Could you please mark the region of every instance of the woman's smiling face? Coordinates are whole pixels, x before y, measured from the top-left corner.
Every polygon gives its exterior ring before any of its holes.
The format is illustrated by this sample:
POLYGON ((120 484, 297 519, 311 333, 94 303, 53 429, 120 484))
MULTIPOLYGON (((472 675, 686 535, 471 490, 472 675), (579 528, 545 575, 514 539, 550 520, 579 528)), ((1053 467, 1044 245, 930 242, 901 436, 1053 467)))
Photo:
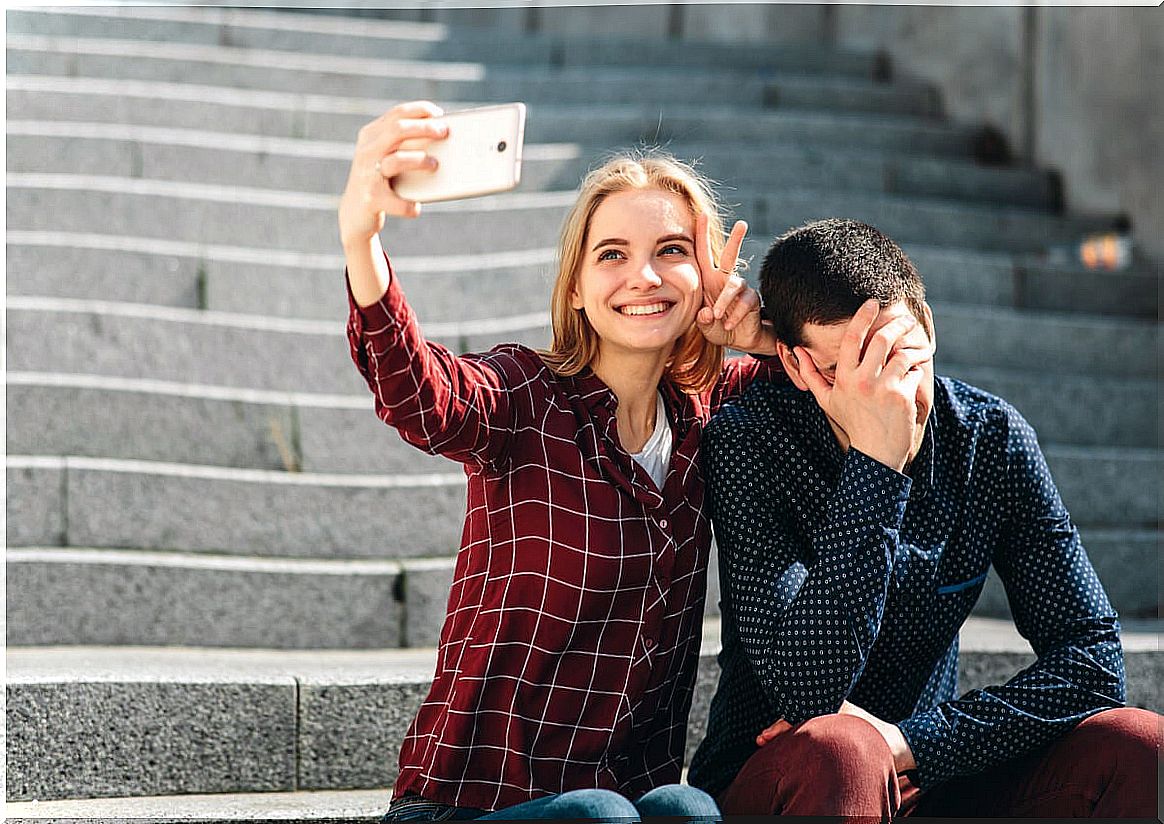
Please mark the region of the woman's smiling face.
POLYGON ((701 282, 695 254, 695 218, 685 200, 679 195, 657 189, 624 190, 606 197, 594 212, 586 237, 582 262, 571 297, 572 307, 584 310, 588 321, 600 338, 599 358, 620 353, 652 353, 669 355, 677 339, 689 330, 702 303, 701 282))

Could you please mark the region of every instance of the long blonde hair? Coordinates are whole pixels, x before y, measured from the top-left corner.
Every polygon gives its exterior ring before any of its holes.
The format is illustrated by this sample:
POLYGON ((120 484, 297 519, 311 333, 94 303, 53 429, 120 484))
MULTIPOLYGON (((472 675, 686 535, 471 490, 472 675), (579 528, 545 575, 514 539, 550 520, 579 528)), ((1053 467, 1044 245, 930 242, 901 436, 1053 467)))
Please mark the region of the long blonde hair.
MULTIPOLYGON (((623 191, 656 189, 676 194, 686 202, 693 215, 707 213, 713 261, 718 261, 725 244, 724 222, 709 181, 690 166, 659 150, 618 153, 586 175, 581 184, 578 199, 564 223, 559 242, 557 275, 551 298, 553 340, 550 349, 539 352, 544 362, 557 374, 567 376, 578 374, 591 365, 598 353, 599 338, 581 310, 572 307, 571 298, 583 260, 587 237, 594 213, 607 196, 623 191)), ((677 341, 664 373, 683 392, 698 393, 711 387, 722 371, 724 347, 708 342, 695 324, 677 341)))

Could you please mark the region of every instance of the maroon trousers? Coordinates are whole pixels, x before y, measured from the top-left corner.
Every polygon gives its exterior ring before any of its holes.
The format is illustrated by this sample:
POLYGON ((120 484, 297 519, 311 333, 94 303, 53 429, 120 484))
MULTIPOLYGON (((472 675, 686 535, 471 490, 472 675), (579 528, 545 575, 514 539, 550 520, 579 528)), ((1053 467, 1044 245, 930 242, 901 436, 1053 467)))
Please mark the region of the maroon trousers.
POLYGON ((1047 748, 975 775, 952 779, 922 794, 905 775, 896 774, 890 749, 872 724, 852 715, 830 715, 811 719, 776 736, 749 759, 730 786, 717 799, 724 814, 838 816, 865 821, 885 821, 896 816, 1047 817, 1156 818, 1159 751, 1164 730, 1164 718, 1146 710, 1122 707, 1091 716, 1047 748))

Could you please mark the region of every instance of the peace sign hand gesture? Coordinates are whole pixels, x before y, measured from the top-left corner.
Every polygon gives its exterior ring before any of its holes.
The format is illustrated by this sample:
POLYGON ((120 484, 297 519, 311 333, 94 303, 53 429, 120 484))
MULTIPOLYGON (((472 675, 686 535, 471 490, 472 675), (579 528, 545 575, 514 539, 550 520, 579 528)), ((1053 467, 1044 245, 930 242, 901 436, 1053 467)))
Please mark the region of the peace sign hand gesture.
POLYGON ((703 306, 697 314, 696 322, 705 338, 712 343, 756 354, 772 355, 776 353, 775 338, 769 325, 761 320, 759 296, 735 270, 739 252, 748 227, 744 221, 737 221, 731 231, 718 265, 713 261, 708 215, 699 213, 696 218, 696 255, 703 291, 703 306))

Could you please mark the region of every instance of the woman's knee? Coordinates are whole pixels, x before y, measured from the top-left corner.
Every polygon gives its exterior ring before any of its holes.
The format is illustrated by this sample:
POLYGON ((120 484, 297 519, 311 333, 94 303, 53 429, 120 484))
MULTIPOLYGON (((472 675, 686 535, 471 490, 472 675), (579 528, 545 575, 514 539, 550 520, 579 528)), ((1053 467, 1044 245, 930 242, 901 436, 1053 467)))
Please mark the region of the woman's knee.
POLYGON ((602 789, 581 789, 566 792, 554 797, 552 807, 547 817, 558 818, 584 818, 617 821, 636 821, 640 817, 636 807, 627 798, 613 791, 602 789))
POLYGON ((666 816, 679 816, 709 820, 719 820, 720 812, 713 798, 705 792, 695 787, 677 784, 671 784, 658 787, 650 791, 633 803, 641 817, 666 816))

